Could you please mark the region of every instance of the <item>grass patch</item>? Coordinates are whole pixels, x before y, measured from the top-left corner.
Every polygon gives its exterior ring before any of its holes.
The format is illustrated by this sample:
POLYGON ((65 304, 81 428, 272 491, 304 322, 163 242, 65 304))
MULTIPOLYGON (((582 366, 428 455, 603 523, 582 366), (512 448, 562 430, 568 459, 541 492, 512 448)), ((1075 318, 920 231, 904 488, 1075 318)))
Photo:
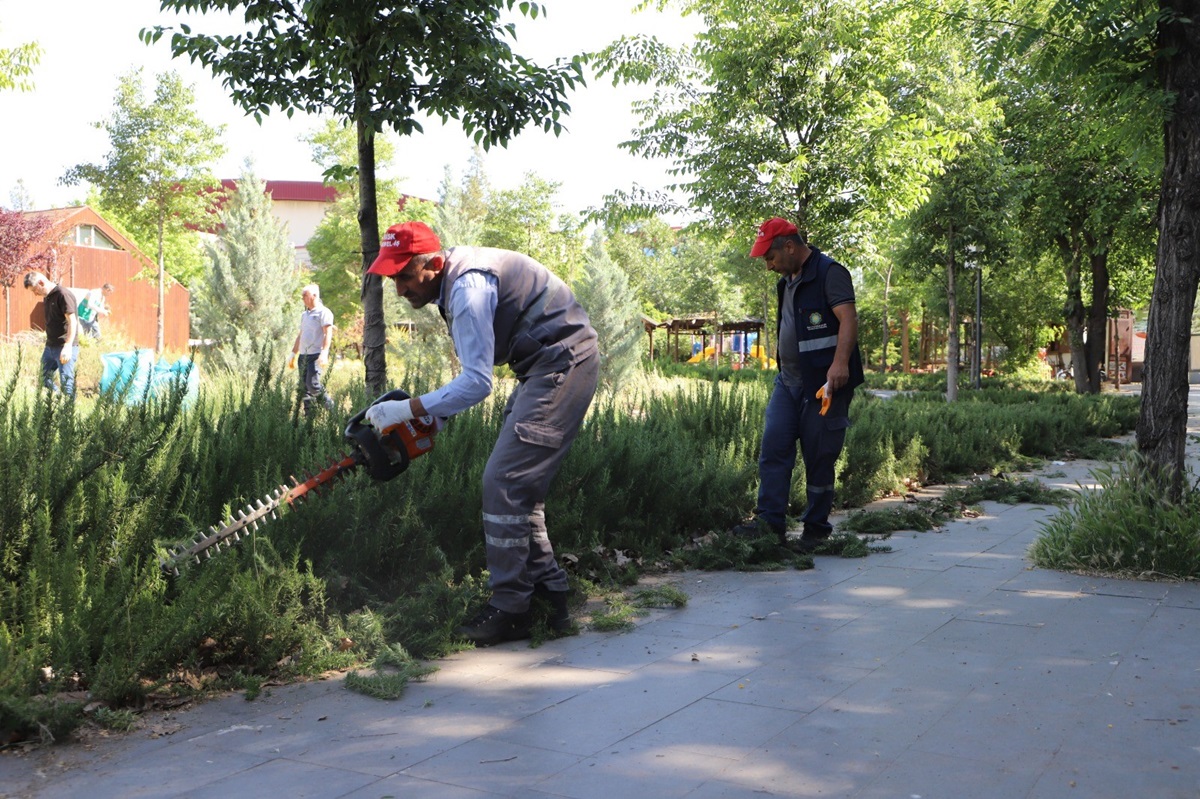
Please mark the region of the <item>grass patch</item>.
POLYGON ((1135 453, 1117 465, 1097 468, 1093 473, 1099 487, 1082 490, 1073 506, 1043 525, 1043 531, 1028 553, 1035 564, 1045 568, 1141 578, 1195 579, 1200 573, 1200 488, 1193 482, 1177 505, 1166 503, 1167 481, 1156 467, 1135 453))

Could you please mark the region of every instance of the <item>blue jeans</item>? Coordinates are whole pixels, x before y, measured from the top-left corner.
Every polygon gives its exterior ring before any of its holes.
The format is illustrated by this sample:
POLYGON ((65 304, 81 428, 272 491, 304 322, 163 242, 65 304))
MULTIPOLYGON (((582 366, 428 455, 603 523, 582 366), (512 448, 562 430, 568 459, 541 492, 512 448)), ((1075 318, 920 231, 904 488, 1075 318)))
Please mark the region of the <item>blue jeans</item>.
POLYGON ((80 347, 72 346, 68 362, 64 364, 59 361, 64 348, 62 345, 54 347, 46 345, 43 351, 41 361, 43 385, 49 390, 56 392, 60 389, 54 382, 55 373, 58 373, 62 391, 72 397, 75 392, 75 369, 80 347))
POLYGON ((833 530, 828 520, 834 501, 835 466, 843 447, 846 431, 850 424, 848 410, 854 391, 844 389, 835 394, 826 416, 819 415, 820 403, 812 391, 785 384, 778 375, 767 407, 759 463, 760 487, 755 515, 779 532, 785 530, 798 442, 805 470, 807 503, 801 519, 806 537, 826 537, 833 530))

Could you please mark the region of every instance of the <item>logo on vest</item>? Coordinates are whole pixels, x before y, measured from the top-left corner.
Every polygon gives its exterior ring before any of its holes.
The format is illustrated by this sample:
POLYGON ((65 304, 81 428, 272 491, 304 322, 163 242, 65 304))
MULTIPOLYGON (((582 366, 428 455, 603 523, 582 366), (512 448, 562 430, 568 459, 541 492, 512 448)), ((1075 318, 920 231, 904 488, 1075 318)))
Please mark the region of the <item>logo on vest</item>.
POLYGON ((808 328, 810 330, 823 328, 827 326, 824 322, 823 315, 819 312, 813 312, 809 314, 808 321, 808 328))

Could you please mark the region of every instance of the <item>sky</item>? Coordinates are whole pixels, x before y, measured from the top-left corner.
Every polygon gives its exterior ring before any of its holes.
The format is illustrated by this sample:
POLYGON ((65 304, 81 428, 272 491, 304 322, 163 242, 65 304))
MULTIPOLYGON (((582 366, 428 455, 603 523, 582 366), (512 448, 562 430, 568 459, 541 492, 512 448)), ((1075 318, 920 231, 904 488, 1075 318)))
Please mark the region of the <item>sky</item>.
MULTIPOLYGON (((159 0, 0 0, 0 48, 36 41, 44 51, 32 77, 33 92, 0 92, 0 153, 0 207, 12 207, 11 194, 21 180, 35 208, 63 207, 84 199, 85 187, 59 185, 65 171, 80 163, 102 163, 110 148, 106 132, 94 126, 111 113, 119 77, 142 66, 146 97, 153 96, 155 74, 174 69, 194 90, 197 110, 209 125, 225 125, 226 156, 216 166, 217 177, 237 177, 248 158, 263 180, 321 180, 308 145, 299 140, 319 125, 317 118, 273 112, 260 125, 234 105, 218 81, 200 66, 170 58, 168 35, 152 46, 138 40, 140 29, 179 21, 159 11, 159 0)), ((619 143, 630 138, 637 121, 630 109, 632 100, 649 96, 648 87, 612 87, 610 79, 588 75, 588 86, 575 89, 567 98, 573 109, 560 138, 532 128, 519 134, 506 148, 494 147, 484 155, 484 170, 494 189, 516 189, 528 171, 559 184, 559 212, 577 212, 600 204, 605 194, 637 184, 655 190, 669 183, 665 162, 646 161, 618 148, 619 143)), ((518 17, 514 51, 543 64, 584 51, 597 50, 624 34, 651 33, 672 44, 688 42, 697 25, 692 19, 654 11, 632 12, 635 0, 541 0, 545 14, 534 21, 518 17)), ((448 166, 460 178, 472 153, 472 143, 456 125, 424 122, 425 133, 399 139, 392 170, 379 176, 399 179, 401 192, 434 200, 448 166)), ((193 14, 182 19, 196 31, 218 31, 212 21, 193 14)))

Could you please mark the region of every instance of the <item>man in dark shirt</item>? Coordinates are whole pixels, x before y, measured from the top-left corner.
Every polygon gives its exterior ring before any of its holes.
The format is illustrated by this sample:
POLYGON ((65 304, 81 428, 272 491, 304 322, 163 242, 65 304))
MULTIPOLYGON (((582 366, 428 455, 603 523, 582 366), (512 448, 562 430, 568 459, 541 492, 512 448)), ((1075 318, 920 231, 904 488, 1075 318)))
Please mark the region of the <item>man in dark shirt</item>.
POLYGON ((833 531, 828 519, 834 500, 835 467, 850 423, 848 412, 854 389, 863 382, 863 370, 857 340, 857 315, 852 279, 846 268, 807 243, 793 224, 779 217, 764 222, 749 256, 763 259, 767 268, 777 273, 779 372, 767 408, 759 465, 760 486, 754 521, 733 528, 736 535, 755 536, 770 531, 787 544, 786 517, 798 442, 805 469, 807 504, 802 516, 803 536, 794 546, 802 552, 813 552, 833 531))
POLYGON ((41 359, 43 383, 50 391, 58 391, 54 378, 57 371, 62 391, 71 397, 75 393, 75 367, 79 351, 77 333, 77 309, 74 295, 49 280, 44 274, 35 271, 27 274, 24 280, 24 286, 42 298, 45 322, 46 342, 41 359))

